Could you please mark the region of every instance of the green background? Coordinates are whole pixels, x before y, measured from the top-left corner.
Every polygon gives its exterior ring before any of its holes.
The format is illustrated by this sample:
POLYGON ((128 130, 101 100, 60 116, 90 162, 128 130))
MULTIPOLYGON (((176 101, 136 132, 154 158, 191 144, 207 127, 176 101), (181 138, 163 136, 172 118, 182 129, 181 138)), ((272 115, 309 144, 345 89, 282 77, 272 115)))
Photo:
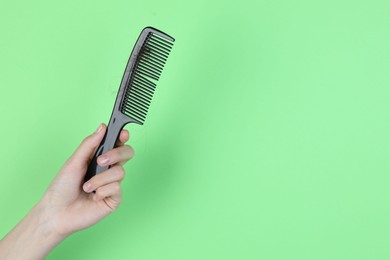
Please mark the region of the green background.
POLYGON ((177 40, 161 78, 145 126, 128 125, 136 156, 126 166, 127 175, 123 183, 124 199, 120 208, 97 225, 69 237, 49 255, 47 259, 151 259, 155 260, 244 259, 354 259, 390 259, 390 89, 390 22, 388 1, 291 1, 287 0, 251 1, 70 1, 3 1, 0 10, 0 108, 1 113, 0 236, 4 236, 41 197, 51 179, 84 137, 94 131, 100 122, 108 121, 122 75, 133 45, 143 27, 152 25, 174 36, 177 40))

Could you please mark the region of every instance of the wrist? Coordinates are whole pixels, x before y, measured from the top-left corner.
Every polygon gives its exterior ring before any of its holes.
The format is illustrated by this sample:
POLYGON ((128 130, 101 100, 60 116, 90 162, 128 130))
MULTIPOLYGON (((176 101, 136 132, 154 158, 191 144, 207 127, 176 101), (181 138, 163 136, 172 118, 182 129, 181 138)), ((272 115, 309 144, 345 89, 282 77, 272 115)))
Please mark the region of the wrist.
POLYGON ((53 223, 50 218, 51 217, 47 209, 41 203, 37 203, 30 211, 17 225, 16 227, 7 234, 1 242, 0 247, 0 259, 42 259, 58 244, 66 237, 57 233, 55 230, 53 223))
POLYGON ((56 227, 54 216, 55 214, 51 211, 49 209, 45 203, 43 202, 45 201, 40 201, 39 203, 35 205, 31 211, 29 212, 29 216, 31 213, 31 218, 35 220, 37 226, 36 231, 36 235, 41 238, 47 238, 47 240, 54 241, 60 241, 64 240, 67 236, 67 235, 59 233, 56 227))

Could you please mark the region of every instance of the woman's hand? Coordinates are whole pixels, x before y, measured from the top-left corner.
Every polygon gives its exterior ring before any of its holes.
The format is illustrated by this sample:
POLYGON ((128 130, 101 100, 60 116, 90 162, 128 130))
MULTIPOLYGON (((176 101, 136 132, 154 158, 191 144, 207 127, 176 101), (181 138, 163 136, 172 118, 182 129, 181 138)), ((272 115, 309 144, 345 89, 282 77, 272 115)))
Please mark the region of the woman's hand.
POLYGON ((85 138, 51 183, 43 197, 21 221, 0 242, 0 259, 42 259, 59 243, 69 235, 77 231, 90 226, 96 223, 118 207, 121 201, 121 188, 120 183, 124 177, 123 164, 133 157, 134 153, 132 148, 124 143, 129 139, 128 131, 122 130, 115 148, 98 157, 98 164, 102 166, 112 165, 111 168, 95 176, 84 184, 84 179, 89 163, 106 132, 106 126, 102 124, 95 133, 85 138))
POLYGON ((65 164, 48 188, 40 204, 52 217, 51 223, 53 228, 58 234, 66 236, 74 232, 90 226, 96 223, 118 207, 121 201, 121 188, 120 183, 126 175, 122 166, 133 157, 134 151, 130 146, 123 144, 129 140, 129 134, 127 130, 122 130, 115 148, 98 157, 98 165, 105 166, 111 165, 111 168, 91 178, 88 182, 84 183, 84 177, 91 159, 104 136, 106 130, 106 126, 102 124, 95 133, 85 138, 78 148, 65 164))

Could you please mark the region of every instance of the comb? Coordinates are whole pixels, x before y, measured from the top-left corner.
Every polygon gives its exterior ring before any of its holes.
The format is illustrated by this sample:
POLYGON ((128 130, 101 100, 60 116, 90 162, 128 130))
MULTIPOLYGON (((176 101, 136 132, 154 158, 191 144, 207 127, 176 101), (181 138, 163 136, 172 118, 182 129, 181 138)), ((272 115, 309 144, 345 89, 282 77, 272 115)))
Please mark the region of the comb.
POLYGON ((97 158, 102 154, 114 148, 119 135, 124 126, 129 123, 144 124, 146 117, 156 86, 175 40, 170 36, 152 27, 147 27, 142 30, 132 51, 125 70, 118 92, 115 103, 105 135, 89 165, 84 180, 87 181, 94 176, 110 168, 110 166, 101 167, 97 162, 97 158))

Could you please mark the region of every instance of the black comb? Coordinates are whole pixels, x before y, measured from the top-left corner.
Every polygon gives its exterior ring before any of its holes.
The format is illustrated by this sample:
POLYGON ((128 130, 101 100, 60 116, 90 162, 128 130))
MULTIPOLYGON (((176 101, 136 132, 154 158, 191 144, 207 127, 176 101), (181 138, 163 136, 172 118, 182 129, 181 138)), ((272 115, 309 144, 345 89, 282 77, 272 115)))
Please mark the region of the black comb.
POLYGON ((124 126, 129 123, 144 124, 148 109, 156 87, 156 83, 159 79, 163 68, 173 45, 174 39, 168 35, 152 27, 145 27, 142 31, 133 49, 127 64, 120 86, 112 114, 104 137, 89 165, 85 178, 85 182, 102 171, 107 170, 111 166, 102 167, 97 164, 97 158, 102 154, 114 148, 119 135, 124 126))

